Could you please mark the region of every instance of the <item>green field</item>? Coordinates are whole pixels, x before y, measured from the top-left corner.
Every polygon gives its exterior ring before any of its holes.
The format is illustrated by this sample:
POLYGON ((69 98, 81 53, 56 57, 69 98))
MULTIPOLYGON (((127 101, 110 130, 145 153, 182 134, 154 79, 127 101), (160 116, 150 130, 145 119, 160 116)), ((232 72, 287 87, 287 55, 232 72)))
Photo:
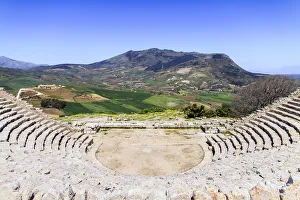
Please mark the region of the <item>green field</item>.
POLYGON ((144 109, 155 107, 168 108, 177 107, 175 106, 182 105, 188 103, 188 101, 183 100, 177 97, 162 95, 154 95, 149 92, 145 91, 117 91, 109 90, 94 88, 90 88, 89 91, 95 93, 104 97, 110 99, 106 101, 90 102, 79 103, 77 102, 67 102, 67 106, 63 110, 66 115, 71 115, 83 113, 100 113, 117 114, 124 113, 128 114, 132 113, 136 113, 144 109))
MULTIPOLYGON (((155 107, 166 108, 164 109, 178 108, 189 103, 189 101, 182 99, 182 96, 175 95, 162 95, 154 94, 149 91, 142 90, 132 91, 126 91, 110 90, 91 87, 87 85, 79 84, 72 85, 64 84, 69 89, 73 88, 72 92, 80 94, 85 93, 94 93, 109 99, 109 100, 93 102, 67 102, 66 106, 63 110, 66 115, 73 115, 85 113, 95 113, 118 114, 124 113, 126 114, 137 113, 144 109, 155 107)), ((0 87, 4 87, 15 95, 16 95, 20 88, 34 87, 40 84, 45 84, 45 82, 40 80, 28 77, 19 77, 12 80, 0 80, 0 87)), ((192 94, 197 97, 195 101, 205 104, 219 104, 223 103, 228 104, 232 103, 232 94, 224 92, 221 93, 217 92, 201 92, 192 94)), ((38 101, 34 101, 35 107, 40 103, 38 101)), ((49 97, 57 98, 57 96, 51 96, 49 97)), ((59 85, 64 83, 55 83, 59 85)))
POLYGON ((0 87, 4 87, 6 90, 10 90, 15 95, 17 94, 19 89, 22 88, 27 88, 36 86, 43 83, 43 81, 41 81, 31 78, 16 78, 12 80, 0 80, 0 87))
POLYGON ((201 92, 199 96, 196 99, 197 101, 205 103, 218 103, 227 104, 231 104, 233 99, 233 95, 232 93, 224 92, 201 92))

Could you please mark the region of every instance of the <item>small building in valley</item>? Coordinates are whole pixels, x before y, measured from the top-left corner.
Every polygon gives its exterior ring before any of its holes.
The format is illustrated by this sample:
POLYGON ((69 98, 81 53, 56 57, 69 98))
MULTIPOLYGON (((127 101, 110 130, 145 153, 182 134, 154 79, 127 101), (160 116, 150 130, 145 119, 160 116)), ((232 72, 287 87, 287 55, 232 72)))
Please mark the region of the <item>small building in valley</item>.
POLYGON ((38 88, 41 89, 50 89, 48 90, 56 89, 59 87, 54 84, 51 85, 38 85, 38 88))

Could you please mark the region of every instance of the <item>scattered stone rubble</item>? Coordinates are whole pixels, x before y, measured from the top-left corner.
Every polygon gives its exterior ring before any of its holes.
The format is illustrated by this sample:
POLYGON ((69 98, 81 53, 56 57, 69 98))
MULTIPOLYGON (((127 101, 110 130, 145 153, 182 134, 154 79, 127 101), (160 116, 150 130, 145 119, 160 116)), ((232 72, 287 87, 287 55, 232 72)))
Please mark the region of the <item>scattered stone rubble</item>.
POLYGON ((96 120, 92 122, 85 123, 84 125, 75 123, 75 128, 82 127, 86 131, 98 131, 101 129, 113 128, 118 129, 197 129, 201 132, 206 133, 221 133, 226 131, 230 127, 234 120, 222 119, 211 119, 213 120, 189 121, 179 121, 181 122, 175 121, 105 121, 99 122, 96 120))
POLYGON ((100 143, 94 135, 82 132, 77 132, 66 124, 49 119, 45 114, 22 101, 18 100, 1 89, 0 91, 0 199, 20 199, 24 200, 57 199, 80 200, 93 199, 130 199, 134 200, 147 199, 181 200, 202 199, 254 200, 267 199, 295 200, 300 199, 300 146, 298 142, 300 129, 300 90, 297 91, 286 98, 281 99, 264 109, 227 127, 226 134, 206 134, 205 158, 203 163, 189 171, 168 176, 160 176, 152 177, 132 175, 122 175, 104 167, 94 157, 100 143))

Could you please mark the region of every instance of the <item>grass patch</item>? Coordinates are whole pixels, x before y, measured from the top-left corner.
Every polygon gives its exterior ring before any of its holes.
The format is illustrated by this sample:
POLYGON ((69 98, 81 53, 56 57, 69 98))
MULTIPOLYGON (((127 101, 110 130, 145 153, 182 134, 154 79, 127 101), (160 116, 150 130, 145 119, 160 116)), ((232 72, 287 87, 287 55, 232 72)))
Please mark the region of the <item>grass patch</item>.
POLYGON ((224 92, 201 92, 199 96, 196 99, 197 101, 207 103, 213 103, 211 102, 218 103, 230 104, 232 103, 233 95, 232 93, 224 92))
POLYGON ((163 95, 154 95, 144 100, 144 102, 160 107, 166 108, 170 108, 175 107, 179 105, 187 104, 188 102, 188 101, 181 99, 176 98, 174 97, 163 95))
POLYGON ((16 95, 18 92, 20 88, 27 88, 34 87, 38 85, 43 83, 43 81, 40 81, 32 78, 28 78, 24 77, 25 78, 17 78, 10 80, 0 80, 0 87, 4 87, 4 88, 12 90, 14 95, 16 95))
POLYGON ((63 110, 66 115, 74 115, 84 113, 92 113, 95 111, 91 110, 90 110, 81 104, 80 103, 70 102, 66 102, 66 106, 63 110))

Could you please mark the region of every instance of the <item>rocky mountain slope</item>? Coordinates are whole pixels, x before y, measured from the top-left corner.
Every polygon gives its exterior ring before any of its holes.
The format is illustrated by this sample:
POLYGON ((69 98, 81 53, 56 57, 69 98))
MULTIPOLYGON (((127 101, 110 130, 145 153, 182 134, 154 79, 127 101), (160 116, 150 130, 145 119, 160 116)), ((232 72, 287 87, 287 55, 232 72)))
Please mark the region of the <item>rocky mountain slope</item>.
POLYGON ((21 69, 27 69, 38 66, 37 64, 26 62, 14 60, 3 56, 0 56, 0 67, 8 68, 21 69))
POLYGON ((244 85, 253 81, 261 75, 248 72, 240 67, 228 56, 224 54, 205 54, 194 52, 178 52, 171 50, 162 50, 154 48, 152 49, 137 51, 130 51, 103 61, 85 65, 75 64, 64 64, 52 66, 42 66, 34 68, 31 70, 51 73, 55 80, 55 75, 62 74, 73 76, 79 79, 115 88, 120 88, 131 89, 140 88, 154 90, 161 90, 178 91, 188 89, 223 89, 232 87, 234 85, 244 85))

